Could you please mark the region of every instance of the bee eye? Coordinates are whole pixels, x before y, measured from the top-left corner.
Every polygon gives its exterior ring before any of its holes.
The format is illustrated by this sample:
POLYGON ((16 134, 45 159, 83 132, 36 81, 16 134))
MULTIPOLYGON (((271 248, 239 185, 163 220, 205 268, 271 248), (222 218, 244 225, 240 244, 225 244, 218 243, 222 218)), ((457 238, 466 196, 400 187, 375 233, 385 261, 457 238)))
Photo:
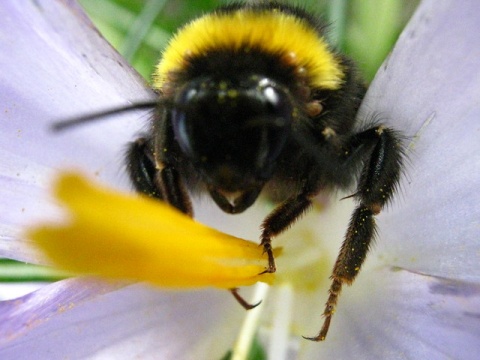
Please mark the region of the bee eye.
POLYGON ((188 107, 192 105, 195 101, 198 91, 194 88, 189 88, 182 92, 175 105, 172 112, 172 125, 176 140, 182 150, 186 155, 191 157, 194 155, 191 140, 190 130, 188 129, 187 118, 187 113, 188 107))
POLYGON ((255 160, 253 165, 258 169, 268 172, 270 171, 268 164, 273 164, 283 148, 289 133, 292 114, 292 105, 288 93, 279 88, 268 85, 263 88, 257 93, 259 105, 258 113, 250 117, 245 124, 245 129, 251 127, 254 133, 252 139, 256 139, 256 145, 255 147, 256 153, 253 157, 255 160))

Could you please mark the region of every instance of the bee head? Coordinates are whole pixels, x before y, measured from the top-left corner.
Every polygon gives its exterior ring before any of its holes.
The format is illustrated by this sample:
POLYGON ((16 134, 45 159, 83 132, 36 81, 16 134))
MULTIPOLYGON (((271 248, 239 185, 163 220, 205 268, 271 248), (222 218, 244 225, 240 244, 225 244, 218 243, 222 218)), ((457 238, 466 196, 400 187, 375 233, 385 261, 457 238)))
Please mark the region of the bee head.
POLYGON ((208 186, 227 192, 244 191, 264 184, 271 176, 275 168, 276 160, 281 152, 290 134, 294 107, 288 90, 269 78, 254 75, 246 77, 240 76, 228 79, 198 78, 189 82, 181 88, 175 96, 172 114, 172 123, 175 136, 180 148, 202 175, 208 186))

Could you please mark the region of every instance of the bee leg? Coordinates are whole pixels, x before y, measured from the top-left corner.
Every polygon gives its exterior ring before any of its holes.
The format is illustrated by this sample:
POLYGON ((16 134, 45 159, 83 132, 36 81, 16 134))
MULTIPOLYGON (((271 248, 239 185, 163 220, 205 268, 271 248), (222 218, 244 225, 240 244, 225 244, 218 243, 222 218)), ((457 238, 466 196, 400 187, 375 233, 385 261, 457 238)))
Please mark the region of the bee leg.
POLYGON ((238 292, 238 288, 231 288, 233 289, 229 289, 231 293, 240 305, 246 310, 250 310, 258 306, 262 302, 261 300, 258 302, 254 304, 252 304, 248 303, 238 292))
POLYGON ((127 170, 133 185, 136 191, 151 197, 162 199, 162 196, 154 181, 155 175, 157 171, 152 151, 149 148, 147 140, 144 138, 140 138, 130 144, 126 155, 127 161, 127 170))
POLYGON ((376 233, 374 216, 379 213, 395 191, 399 180, 403 156, 403 150, 399 139, 395 132, 382 126, 378 126, 354 136, 352 140, 352 147, 363 147, 366 160, 359 181, 357 191, 354 196, 359 203, 353 214, 345 237, 331 275, 332 283, 329 290, 329 297, 326 303, 324 313, 324 323, 318 335, 307 339, 317 341, 325 340, 343 284, 351 285, 357 275, 365 259, 371 243, 376 233))
POLYGON ((261 244, 264 248, 264 252, 268 255, 269 266, 263 273, 272 273, 276 271, 275 261, 271 244, 271 238, 279 234, 290 226, 304 213, 305 213, 312 204, 310 197, 306 193, 303 193, 287 200, 274 210, 264 221, 262 225, 261 244))
POLYGON ((153 151, 147 139, 140 138, 131 144, 127 152, 128 171, 132 182, 137 192, 142 193, 148 196, 162 200, 175 207, 179 210, 188 215, 193 217, 193 210, 190 198, 182 183, 180 176, 175 168, 171 165, 162 163, 155 159, 153 151))

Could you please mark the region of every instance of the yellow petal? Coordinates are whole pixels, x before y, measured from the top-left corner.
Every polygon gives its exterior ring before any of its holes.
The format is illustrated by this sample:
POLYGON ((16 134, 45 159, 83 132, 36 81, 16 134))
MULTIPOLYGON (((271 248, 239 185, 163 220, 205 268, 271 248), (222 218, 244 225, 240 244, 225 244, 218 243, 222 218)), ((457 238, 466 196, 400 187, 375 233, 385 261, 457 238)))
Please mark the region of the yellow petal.
POLYGON ((225 234, 201 224, 164 203, 141 196, 120 193, 93 185, 77 174, 69 173, 61 175, 55 189, 56 197, 69 209, 71 217, 69 224, 43 225, 29 230, 27 236, 36 242, 52 261, 63 269, 77 273, 95 274, 108 277, 150 282, 159 286, 172 288, 213 286, 224 288, 230 288, 252 284, 258 281, 270 282, 274 279, 272 274, 259 275, 265 268, 267 262, 261 247, 254 243, 225 234))

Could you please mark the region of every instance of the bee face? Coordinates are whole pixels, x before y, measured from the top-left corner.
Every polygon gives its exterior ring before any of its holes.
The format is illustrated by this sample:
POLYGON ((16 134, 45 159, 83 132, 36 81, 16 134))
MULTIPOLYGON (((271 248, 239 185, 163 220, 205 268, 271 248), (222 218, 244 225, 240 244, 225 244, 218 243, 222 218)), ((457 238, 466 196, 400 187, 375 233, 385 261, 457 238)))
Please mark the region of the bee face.
POLYGON ((223 191, 231 192, 249 190, 263 185, 271 176, 275 168, 276 161, 290 135, 294 105, 293 100, 288 89, 265 77, 254 75, 224 78, 201 77, 188 82, 176 94, 171 115, 171 120, 175 138, 184 154, 201 174, 208 186, 223 191))

